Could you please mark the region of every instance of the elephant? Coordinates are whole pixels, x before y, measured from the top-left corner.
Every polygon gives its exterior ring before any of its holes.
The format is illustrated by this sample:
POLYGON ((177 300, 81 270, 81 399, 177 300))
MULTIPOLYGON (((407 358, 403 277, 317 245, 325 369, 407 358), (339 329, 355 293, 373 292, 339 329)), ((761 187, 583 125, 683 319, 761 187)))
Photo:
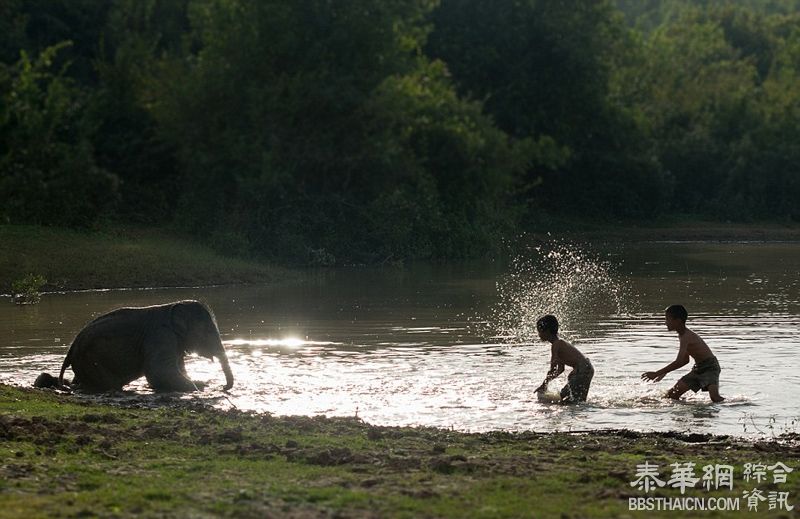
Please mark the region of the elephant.
POLYGON ((198 301, 186 300, 161 305, 121 308, 97 317, 83 328, 74 339, 63 362, 58 379, 58 386, 63 386, 65 369, 70 366, 75 374, 73 385, 85 391, 96 392, 122 389, 125 385, 144 375, 155 392, 186 392, 199 390, 198 384, 189 379, 185 371, 184 356, 193 352, 210 359, 218 357, 226 379, 225 391, 230 389, 235 382, 214 316, 208 307, 198 301))

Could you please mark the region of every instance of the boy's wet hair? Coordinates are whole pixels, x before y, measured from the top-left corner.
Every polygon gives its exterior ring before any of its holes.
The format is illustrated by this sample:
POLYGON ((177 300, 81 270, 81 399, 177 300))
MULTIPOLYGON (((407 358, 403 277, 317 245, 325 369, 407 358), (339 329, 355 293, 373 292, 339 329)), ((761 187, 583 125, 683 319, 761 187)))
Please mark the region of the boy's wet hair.
POLYGON ((550 332, 554 334, 558 333, 559 325, 558 321, 555 316, 551 315, 546 315, 537 320, 536 324, 537 330, 550 332))
POLYGON ((684 306, 680 305, 671 305, 665 310, 666 314, 674 318, 680 319, 685 322, 688 318, 688 313, 684 306))

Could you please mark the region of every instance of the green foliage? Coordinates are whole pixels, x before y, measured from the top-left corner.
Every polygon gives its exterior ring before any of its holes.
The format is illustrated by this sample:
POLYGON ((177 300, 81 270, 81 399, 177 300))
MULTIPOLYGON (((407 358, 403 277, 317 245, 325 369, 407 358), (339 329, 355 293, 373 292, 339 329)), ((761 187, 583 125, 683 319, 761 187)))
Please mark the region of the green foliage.
POLYGON ((70 62, 70 76, 82 84, 93 85, 95 81, 93 62, 111 2, 98 2, 94 0, 4 0, 0 6, 0 28, 9 28, 8 32, 0 31, 5 37, 0 40, 0 62, 13 63, 19 58, 20 50, 25 50, 31 56, 39 55, 48 48, 66 41, 72 42, 69 48, 63 49, 56 58, 59 66, 70 62))
POLYGON ((29 274, 20 279, 14 281, 11 286, 13 299, 17 302, 28 304, 34 304, 39 302, 40 298, 40 290, 47 282, 44 276, 40 275, 29 274))
POLYGON ((431 18, 434 28, 427 47, 429 52, 447 63, 462 93, 481 99, 486 99, 486 107, 505 131, 517 138, 546 133, 562 143, 575 138, 575 125, 593 125, 592 112, 601 105, 606 91, 607 59, 615 30, 613 12, 606 3, 593 1, 559 2, 503 0, 489 3, 478 0, 444 0, 431 18))
POLYGON ((650 214, 661 207, 662 175, 625 110, 609 100, 610 75, 617 62, 624 60, 634 41, 609 3, 592 1, 558 2, 506 0, 495 2, 444 0, 431 18, 434 26, 427 50, 447 63, 462 94, 486 100, 485 105, 500 127, 514 137, 541 140, 546 139, 563 147, 562 159, 531 163, 527 182, 542 178, 542 186, 528 202, 541 204, 553 210, 593 215, 638 216, 650 214))
POLYGON ((100 220, 151 225, 173 224, 227 253, 273 257, 312 264, 399 262, 419 258, 459 258, 486 254, 517 228, 544 226, 543 213, 581 218, 653 218, 665 213, 695 213, 714 218, 797 220, 800 191, 798 116, 800 112, 800 18, 797 0, 621 0, 558 2, 539 0, 391 0, 387 1, 267 0, 10 0, 0 3, 0 217, 0 221, 87 227, 100 220))
POLYGON ((799 17, 795 14, 770 16, 730 5, 724 7, 686 8, 645 37, 639 60, 620 70, 617 82, 619 98, 627 98, 661 163, 675 183, 676 192, 671 205, 674 211, 707 214, 730 219, 765 218, 796 219, 798 214, 792 202, 798 195, 798 171, 791 161, 797 156, 796 131, 788 119, 797 113, 799 89, 793 77, 797 61, 796 46, 799 17))
POLYGON ((177 216, 184 226, 201 235, 227 230, 243 231, 255 253, 316 262, 314 250, 359 261, 380 261, 390 258, 469 256, 499 230, 496 218, 507 221, 512 212, 502 204, 513 171, 507 139, 482 114, 479 106, 459 100, 441 67, 418 55, 424 32, 419 24, 428 7, 426 2, 353 2, 337 4, 314 1, 295 3, 210 1, 194 4, 191 16, 201 51, 189 60, 164 59, 160 82, 152 90, 153 114, 159 120, 164 136, 178 148, 187 181, 177 216))
POLYGON ((435 257, 448 258, 479 255, 488 248, 497 245, 497 238, 509 234, 516 217, 512 195, 519 179, 540 148, 527 141, 513 143, 481 113, 481 104, 460 100, 452 86, 443 63, 420 60, 419 68, 410 74, 388 77, 365 108, 372 118, 370 134, 381 147, 373 151, 376 171, 380 173, 371 180, 374 192, 367 206, 367 234, 375 241, 374 248, 387 257, 435 257))
POLYGON ((61 71, 52 71, 54 58, 62 48, 69 46, 67 42, 48 48, 32 60, 24 50, 17 64, 0 68, 0 97, 2 104, 0 121, 0 221, 19 223, 58 224, 70 226, 86 226, 92 223, 100 211, 113 201, 116 187, 115 178, 95 165, 91 145, 82 126, 83 95, 61 71))
POLYGON ((94 64, 99 83, 94 90, 87 108, 87 115, 91 123, 91 137, 98 165, 118 175, 122 185, 116 218, 121 221, 151 224, 168 222, 172 217, 179 197, 180 175, 173 146, 160 137, 156 121, 148 109, 142 96, 154 73, 158 58, 162 53, 180 51, 184 34, 189 28, 185 1, 160 0, 134 1, 116 1, 109 12, 99 54, 96 58, 94 64))

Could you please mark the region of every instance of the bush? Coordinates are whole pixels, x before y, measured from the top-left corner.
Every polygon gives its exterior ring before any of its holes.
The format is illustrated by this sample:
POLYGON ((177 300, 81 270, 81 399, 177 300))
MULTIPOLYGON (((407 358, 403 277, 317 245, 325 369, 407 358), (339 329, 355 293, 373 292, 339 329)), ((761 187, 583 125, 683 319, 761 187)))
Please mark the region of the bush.
POLYGON ((57 53, 70 43, 66 42, 46 49, 37 58, 31 59, 24 50, 17 64, 0 68, 0 96, 3 106, 0 118, 0 220, 9 223, 26 223, 71 226, 88 226, 116 200, 117 188, 116 177, 98 167, 94 161, 92 146, 86 136, 82 117, 85 97, 71 81, 63 76, 63 70, 55 72, 51 70, 57 53))
POLYGON ((19 304, 34 304, 39 302, 40 298, 40 290, 46 283, 45 276, 30 274, 23 278, 12 282, 12 297, 15 302, 19 304))

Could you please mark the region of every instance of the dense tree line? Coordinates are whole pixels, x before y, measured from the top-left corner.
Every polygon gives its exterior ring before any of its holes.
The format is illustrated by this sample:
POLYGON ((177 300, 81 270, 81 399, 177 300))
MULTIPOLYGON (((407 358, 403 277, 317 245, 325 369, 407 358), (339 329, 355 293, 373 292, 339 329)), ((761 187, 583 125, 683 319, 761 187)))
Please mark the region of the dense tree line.
POLYGON ((686 213, 718 218, 792 220, 800 219, 800 126, 800 17, 795 0, 721 2, 658 1, 430 0, 345 1, 215 0, 9 0, 0 4, 0 203, 0 222, 90 227, 101 220, 175 226, 227 251, 315 263, 478 256, 492 250, 504 236, 539 225, 543 214, 567 214, 582 218, 650 218, 665 214, 686 213))

